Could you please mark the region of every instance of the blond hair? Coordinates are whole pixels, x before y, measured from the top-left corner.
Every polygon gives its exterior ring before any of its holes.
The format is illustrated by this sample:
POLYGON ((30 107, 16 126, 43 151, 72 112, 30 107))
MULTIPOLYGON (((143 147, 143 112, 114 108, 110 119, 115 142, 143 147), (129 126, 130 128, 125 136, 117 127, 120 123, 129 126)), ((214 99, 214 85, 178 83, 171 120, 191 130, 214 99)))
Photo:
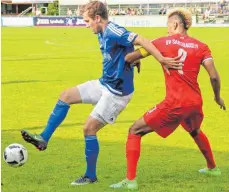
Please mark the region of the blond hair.
POLYGON ((93 19, 94 19, 96 15, 102 16, 100 17, 107 20, 108 18, 108 13, 106 5, 100 1, 96 0, 97 1, 91 1, 88 3, 82 6, 81 11, 80 10, 81 14, 81 16, 84 12, 88 12, 88 16, 93 19))
POLYGON ((185 29, 187 30, 191 27, 192 23, 192 15, 190 11, 184 8, 175 8, 171 10, 170 10, 168 14, 168 18, 173 17, 171 16, 177 15, 181 20, 183 24, 185 29))

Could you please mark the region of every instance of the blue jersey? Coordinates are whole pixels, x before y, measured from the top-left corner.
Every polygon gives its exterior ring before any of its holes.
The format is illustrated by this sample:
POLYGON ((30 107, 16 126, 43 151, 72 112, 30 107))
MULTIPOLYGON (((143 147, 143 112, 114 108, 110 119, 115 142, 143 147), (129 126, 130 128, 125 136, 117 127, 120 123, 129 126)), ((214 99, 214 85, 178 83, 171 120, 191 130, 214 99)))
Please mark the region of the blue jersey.
POLYGON ((103 57, 103 70, 102 77, 99 79, 102 84, 107 87, 108 90, 114 94, 122 96, 130 94, 134 91, 133 78, 133 68, 126 64, 125 59, 126 55, 134 50, 133 42, 137 36, 136 34, 128 31, 123 27, 121 27, 116 24, 109 22, 105 29, 103 33, 99 33, 98 36, 100 47, 103 57))

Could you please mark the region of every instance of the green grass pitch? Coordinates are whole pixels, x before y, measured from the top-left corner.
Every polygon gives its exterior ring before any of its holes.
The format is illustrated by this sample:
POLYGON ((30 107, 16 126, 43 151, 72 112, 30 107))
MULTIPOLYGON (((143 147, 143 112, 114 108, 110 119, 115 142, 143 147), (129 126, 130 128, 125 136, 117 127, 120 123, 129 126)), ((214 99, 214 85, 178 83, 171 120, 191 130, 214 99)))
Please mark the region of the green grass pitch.
MULTIPOLYGON (((125 177, 125 145, 128 129, 133 122, 137 119, 147 110, 162 100, 165 94, 164 79, 160 65, 151 57, 143 60, 141 75, 135 74, 135 93, 131 102, 126 109, 118 118, 114 125, 108 125, 98 133, 100 144, 100 152, 97 171, 99 180, 98 184, 79 187, 69 185, 72 181, 83 174, 85 169, 84 150, 84 140, 82 132, 83 124, 94 106, 88 105, 78 105, 72 106, 68 115, 64 122, 56 131, 52 138, 46 151, 40 152, 21 138, 20 129, 26 129, 32 132, 40 133, 44 127, 47 119, 62 90, 90 80, 100 77, 102 60, 96 36, 88 29, 82 28, 2 28, 2 152, 8 144, 15 143, 23 144, 27 148, 29 155, 28 161, 23 167, 17 168, 8 167, 2 159, 2 191, 7 192, 101 192, 121 191, 109 189, 108 185, 119 181, 125 177)), ((139 192, 229 192, 229 111, 223 111, 214 103, 212 91, 207 73, 202 68, 199 76, 199 80, 204 101, 204 108, 205 117, 202 128, 210 140, 217 164, 222 169, 222 176, 218 178, 206 177, 198 174, 198 169, 205 167, 206 163, 191 137, 180 127, 167 139, 163 139, 153 133, 143 137, 141 155, 138 170, 139 192)), ((229 102, 229 28, 192 28, 189 34, 208 44, 212 51, 218 71, 221 76, 222 86, 222 95, 227 106, 229 102)), ((168 34, 166 28, 131 28, 131 30, 151 39, 168 34)))

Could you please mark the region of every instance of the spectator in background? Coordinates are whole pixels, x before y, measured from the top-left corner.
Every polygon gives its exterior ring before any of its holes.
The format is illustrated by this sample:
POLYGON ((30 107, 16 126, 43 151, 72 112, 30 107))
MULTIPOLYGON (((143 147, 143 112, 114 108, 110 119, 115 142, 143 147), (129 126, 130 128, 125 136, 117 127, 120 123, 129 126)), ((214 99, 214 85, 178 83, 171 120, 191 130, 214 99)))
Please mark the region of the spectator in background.
POLYGON ((208 19, 210 15, 211 11, 210 6, 205 10, 204 14, 203 19, 208 19))
POLYGON ((225 0, 220 0, 220 5, 222 10, 223 10, 226 2, 225 0))
POLYGON ((32 15, 35 16, 36 14, 36 7, 32 7, 32 15))
POLYGON ((37 8, 35 13, 37 17, 38 16, 41 16, 42 15, 40 10, 41 9, 37 8))
POLYGON ((131 15, 136 15, 136 10, 134 9, 131 10, 131 15))
POLYGON ((196 12, 197 14, 201 14, 202 12, 202 11, 201 7, 197 6, 196 8, 196 12))
POLYGON ((131 15, 131 9, 129 7, 127 10, 127 14, 130 15, 131 15))
POLYGON ((114 13, 115 15, 119 15, 119 10, 117 9, 115 9, 114 13))
POLYGON ((67 8, 67 16, 70 17, 72 16, 72 12, 71 9, 67 8))
POLYGON ((193 14, 195 14, 196 11, 194 7, 191 7, 187 9, 193 14))
POLYGON ((80 12, 79 9, 75 9, 74 12, 75 16, 80 16, 80 12))
POLYGON ((223 14, 225 15, 229 15, 229 8, 227 7, 226 6, 223 10, 223 14))
POLYGON ((165 7, 162 15, 166 15, 167 11, 167 9, 165 7))
POLYGON ((159 15, 166 15, 167 10, 165 9, 167 8, 163 7, 159 10, 159 15))
POLYGON ((126 15, 126 11, 123 9, 120 10, 120 15, 126 15))

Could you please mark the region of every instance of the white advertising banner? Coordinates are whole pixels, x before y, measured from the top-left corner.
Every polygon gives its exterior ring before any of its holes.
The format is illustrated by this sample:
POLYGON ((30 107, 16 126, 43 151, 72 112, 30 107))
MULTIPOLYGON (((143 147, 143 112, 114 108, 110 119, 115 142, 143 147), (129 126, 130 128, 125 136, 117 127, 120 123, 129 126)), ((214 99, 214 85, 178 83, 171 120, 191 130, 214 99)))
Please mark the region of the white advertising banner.
POLYGON ((126 27, 156 27, 154 26, 160 27, 164 27, 166 26, 167 18, 163 16, 112 16, 108 19, 111 21, 119 25, 126 27))
MULTIPOLYGON (((165 16, 110 16, 109 20, 115 23, 125 27, 166 27, 167 25, 167 17, 165 16)), ((195 15, 192 20, 193 20, 193 26, 197 25, 196 24, 196 22, 195 15)))
POLYGON ((13 26, 17 27, 32 26, 34 25, 33 21, 33 17, 2 17, 2 26, 13 26))

